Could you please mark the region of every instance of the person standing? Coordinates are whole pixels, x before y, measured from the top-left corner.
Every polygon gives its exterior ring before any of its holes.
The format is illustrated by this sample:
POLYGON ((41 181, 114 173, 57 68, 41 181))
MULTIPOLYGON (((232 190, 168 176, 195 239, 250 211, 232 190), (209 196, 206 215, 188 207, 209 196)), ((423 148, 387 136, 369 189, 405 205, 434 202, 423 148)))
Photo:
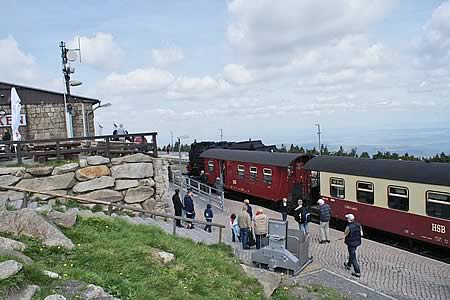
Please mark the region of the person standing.
POLYGON ((299 229, 303 234, 304 235, 308 235, 309 233, 309 228, 308 224, 310 221, 310 214, 307 208, 303 206, 303 202, 300 198, 298 201, 298 206, 295 208, 294 213, 294 217, 296 221, 297 221, 299 225, 299 229))
POLYGON ((245 199, 244 202, 247 207, 247 211, 250 216, 251 219, 253 219, 253 210, 249 202, 249 199, 245 199))
POLYGON ((251 227, 251 220, 250 216, 247 211, 248 207, 245 204, 242 208, 241 212, 240 212, 237 217, 238 223, 238 225, 240 229, 240 236, 243 249, 246 250, 251 249, 248 245, 248 237, 249 231, 251 227))
MULTIPOLYGON (((193 192, 192 194, 192 190, 188 190, 188 193, 185 195, 184 200, 184 208, 186 215, 186 217, 190 219, 194 219, 195 217, 195 212, 194 203, 192 198, 193 192)), ((189 229, 193 229, 194 227, 195 226, 191 223, 193 222, 187 222, 187 228, 189 229)))
POLYGON ((232 242, 236 242, 236 239, 240 241, 240 232, 239 227, 237 222, 237 218, 235 214, 233 212, 230 217, 230 226, 232 234, 232 242))
MULTIPOLYGON (((204 216, 207 223, 212 223, 213 217, 213 212, 211 204, 208 203, 206 209, 204 211, 204 216)), ((205 226, 204 230, 210 233, 211 233, 211 225, 209 224, 205 226)))
POLYGON ((256 238, 256 249, 260 249, 261 248, 262 240, 267 235, 268 231, 268 218, 266 214, 265 215, 262 209, 258 209, 256 213, 256 215, 254 219, 254 231, 256 238))
POLYGON ((348 224, 345 230, 344 234, 345 236, 344 241, 348 248, 349 258, 348 263, 344 263, 345 266, 349 271, 353 265, 354 271, 352 275, 356 277, 360 277, 361 275, 360 267, 358 263, 356 255, 356 251, 357 247, 361 245, 361 238, 363 234, 361 225, 354 222, 355 218, 353 214, 348 214, 344 216, 347 220, 348 224))
MULTIPOLYGON (((173 196, 172 197, 173 204, 174 206, 175 216, 182 216, 183 205, 180 198, 179 193, 179 189, 175 189, 175 192, 173 196)), ((179 227, 183 227, 181 224, 181 220, 177 219, 176 222, 176 226, 179 227)))
POLYGON ((287 198, 283 198, 280 204, 280 211, 282 215, 282 220, 285 221, 287 220, 288 212, 288 207, 287 198))
POLYGON ((329 224, 331 217, 331 210, 330 206, 326 203, 325 203, 323 199, 319 199, 317 203, 319 204, 320 208, 320 239, 319 243, 321 244, 326 243, 330 243, 329 234, 329 224))

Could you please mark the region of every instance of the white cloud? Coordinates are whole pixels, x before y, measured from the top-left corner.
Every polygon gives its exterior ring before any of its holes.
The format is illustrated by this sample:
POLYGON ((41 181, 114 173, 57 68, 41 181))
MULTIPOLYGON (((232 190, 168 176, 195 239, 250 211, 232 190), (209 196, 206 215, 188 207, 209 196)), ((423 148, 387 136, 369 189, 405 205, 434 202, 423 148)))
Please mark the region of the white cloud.
POLYGON ((450 60, 450 1, 447 1, 436 8, 431 17, 424 27, 421 35, 416 42, 416 48, 419 56, 417 62, 419 65, 429 67, 438 67, 444 64, 449 64, 450 60))
POLYGON ((152 49, 151 52, 152 58, 154 62, 157 66, 166 66, 182 61, 184 58, 184 53, 182 49, 176 48, 163 48, 159 49, 152 49))
MULTIPOLYGON (((113 70, 117 68, 122 64, 123 52, 119 45, 116 42, 111 34, 99 32, 92 37, 88 37, 84 36, 80 37, 82 63, 94 66, 107 70, 113 70)), ((68 43, 68 48, 78 48, 78 41, 75 36, 72 41, 68 43)))
POLYGON ((327 39, 334 38, 351 33, 359 33, 378 20, 392 7, 395 1, 387 0, 361 0, 357 1, 337 0, 318 1, 314 0, 285 0, 281 2, 269 0, 234 0, 229 3, 228 8, 232 20, 228 27, 228 39, 235 47, 254 53, 270 53, 280 51, 289 50, 293 47, 315 44, 327 39))
POLYGON ((121 93, 149 93, 162 90, 168 87, 174 80, 174 76, 169 72, 160 69, 152 68, 146 69, 137 69, 124 74, 112 73, 106 77, 106 78, 99 82, 99 87, 104 91, 110 94, 121 93))
POLYGON ((261 67, 249 68, 245 66, 237 64, 230 64, 225 66, 224 70, 225 78, 230 82, 236 84, 245 84, 262 80, 267 80, 285 76, 291 76, 294 74, 301 77, 307 77, 310 84, 316 85, 355 80, 361 80, 361 74, 367 82, 378 81, 384 77, 379 68, 387 65, 391 60, 391 53, 379 43, 371 43, 365 35, 357 34, 359 35, 349 35, 339 39, 332 40, 321 46, 308 49, 297 50, 285 64, 274 63, 261 67))
POLYGON ((19 46, 16 40, 11 36, 10 36, 5 39, 0 39, 0 62, 1 76, 2 80, 11 81, 30 82, 36 78, 35 62, 34 57, 29 54, 26 54, 19 46))
POLYGON ((167 95, 169 99, 189 98, 192 100, 198 99, 202 99, 206 97, 212 97, 219 96, 231 91, 231 85, 223 79, 219 78, 216 79, 210 76, 198 77, 185 77, 181 76, 175 80, 173 84, 169 87, 167 95))

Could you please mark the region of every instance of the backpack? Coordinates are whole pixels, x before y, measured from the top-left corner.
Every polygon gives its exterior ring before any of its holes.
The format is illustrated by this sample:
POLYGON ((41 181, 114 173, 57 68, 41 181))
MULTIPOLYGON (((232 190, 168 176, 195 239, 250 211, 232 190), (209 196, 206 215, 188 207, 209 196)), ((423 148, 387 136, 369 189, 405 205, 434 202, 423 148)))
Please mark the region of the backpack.
POLYGON ((302 212, 301 219, 303 223, 309 223, 311 220, 311 215, 306 207, 305 207, 302 212))

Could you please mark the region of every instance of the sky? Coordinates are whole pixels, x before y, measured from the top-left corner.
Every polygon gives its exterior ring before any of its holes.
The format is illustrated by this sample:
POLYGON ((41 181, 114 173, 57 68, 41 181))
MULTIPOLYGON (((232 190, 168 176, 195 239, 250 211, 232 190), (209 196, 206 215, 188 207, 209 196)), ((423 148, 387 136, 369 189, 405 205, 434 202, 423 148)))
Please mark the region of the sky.
POLYGON ((0 81, 22 84, 63 92, 59 42, 63 41, 76 49, 78 36, 81 42, 81 62, 74 62, 75 72, 72 78, 83 82, 82 86, 73 88, 72 93, 95 98, 113 105, 96 111, 96 123, 103 125, 103 135, 112 132, 112 123, 122 123, 129 132, 158 131, 160 144, 169 144, 172 131, 174 137, 189 136, 184 142, 199 140, 220 140, 220 128, 226 140, 262 139, 267 144, 300 144, 317 140, 315 124, 320 123, 323 134, 322 141, 330 145, 344 140, 353 145, 364 143, 383 143, 383 138, 370 141, 371 132, 387 132, 391 130, 424 130, 450 127, 450 1, 380 0, 222 0, 151 1, 147 0, 59 1, 54 0, 40 1, 2 0, 0 24, 0 81))

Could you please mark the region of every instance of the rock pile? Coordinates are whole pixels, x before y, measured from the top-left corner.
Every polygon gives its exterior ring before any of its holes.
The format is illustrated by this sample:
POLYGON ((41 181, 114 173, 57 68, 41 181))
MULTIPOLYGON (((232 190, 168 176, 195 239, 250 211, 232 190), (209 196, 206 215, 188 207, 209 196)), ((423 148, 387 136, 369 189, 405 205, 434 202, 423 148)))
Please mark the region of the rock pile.
MULTIPOLYGON (((168 165, 166 161, 160 158, 153 158, 147 155, 140 153, 110 160, 100 156, 93 156, 86 159, 81 159, 79 163, 71 163, 57 167, 50 166, 27 168, 0 168, 0 185, 9 186, 14 186, 40 192, 52 191, 61 195, 75 195, 90 199, 127 204, 137 207, 163 213, 167 212, 169 196, 167 193, 169 185, 168 176, 168 165)), ((0 191, 0 212, 7 208, 18 209, 26 207, 36 208, 44 203, 52 205, 57 197, 36 193, 30 196, 27 204, 24 200, 26 193, 13 191, 0 191)), ((101 207, 106 211, 107 207, 101 207)))

